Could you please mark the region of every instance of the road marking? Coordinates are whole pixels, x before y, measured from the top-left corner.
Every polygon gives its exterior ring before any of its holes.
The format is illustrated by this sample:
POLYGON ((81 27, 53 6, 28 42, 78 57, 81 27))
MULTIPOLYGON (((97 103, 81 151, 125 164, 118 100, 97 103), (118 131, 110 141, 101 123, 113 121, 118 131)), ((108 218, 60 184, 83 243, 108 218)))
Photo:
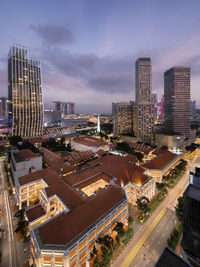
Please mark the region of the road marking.
POLYGON ((164 207, 155 219, 154 219, 152 223, 147 229, 145 232, 137 242, 135 246, 130 250, 127 256, 122 263, 121 266, 126 267, 127 267, 131 264, 133 260, 136 256, 142 247, 143 245, 147 240, 157 225, 166 213, 167 211, 166 207, 165 209, 164 207))

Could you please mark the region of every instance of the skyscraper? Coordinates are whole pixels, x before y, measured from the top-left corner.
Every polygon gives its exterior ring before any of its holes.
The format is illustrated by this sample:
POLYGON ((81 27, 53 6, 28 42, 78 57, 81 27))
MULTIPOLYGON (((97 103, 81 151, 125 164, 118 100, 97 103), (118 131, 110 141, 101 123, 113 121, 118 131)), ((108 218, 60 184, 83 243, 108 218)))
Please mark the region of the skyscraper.
POLYGON ((190 136, 190 67, 174 67, 167 70, 164 74, 164 120, 166 132, 173 133, 181 134, 189 138, 190 136))
POLYGON ((7 97, 1 97, 0 100, 0 119, 4 119, 7 118, 8 114, 8 101, 7 97))
POLYGON ((136 111, 136 124, 137 122, 136 128, 137 136, 139 140, 145 143, 152 143, 153 141, 153 131, 155 116, 154 107, 155 107, 153 102, 152 101, 152 72, 151 59, 149 58, 138 58, 135 65, 135 89, 136 111))
POLYGON ((200 266, 200 188, 190 184, 185 191, 183 195, 183 237, 181 243, 182 248, 183 248, 187 258, 198 266, 200 266))
POLYGON ((134 103, 130 102, 131 103, 121 102, 119 103, 112 103, 113 123, 113 132, 114 136, 117 136, 121 134, 135 134, 135 116, 136 110, 135 112, 135 107, 134 103))
POLYGON ((12 45, 8 57, 8 96, 9 104, 8 108, 9 112, 9 127, 12 127, 12 135, 18 135, 24 138, 28 138, 35 137, 42 135, 43 129, 43 107, 42 96, 41 79, 41 75, 40 62, 37 60, 27 58, 27 50, 25 47, 18 45, 12 45))
POLYGON ((61 113, 61 117, 64 118, 64 116, 74 114, 74 103, 70 102, 65 102, 57 101, 52 102, 55 103, 55 109, 53 110, 58 111, 62 112, 61 113))

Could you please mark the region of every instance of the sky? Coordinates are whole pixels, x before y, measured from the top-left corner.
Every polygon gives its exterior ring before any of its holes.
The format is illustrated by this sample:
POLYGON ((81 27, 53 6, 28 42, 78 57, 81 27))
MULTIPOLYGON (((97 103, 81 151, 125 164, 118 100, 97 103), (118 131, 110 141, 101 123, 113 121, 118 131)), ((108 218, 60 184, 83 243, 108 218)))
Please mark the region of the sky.
POLYGON ((53 101, 69 101, 75 103, 75 112, 80 113, 90 113, 94 112, 103 113, 111 112, 112 102, 127 101, 135 100, 135 62, 138 57, 152 57, 152 92, 157 92, 159 99, 163 93, 164 83, 164 71, 174 66, 191 66, 191 99, 197 100, 197 107, 200 107, 200 0, 194 0, 73 0, 0 0, 0 96, 7 96, 7 57, 11 44, 16 43, 28 48, 28 56, 41 60, 42 72, 42 83, 44 108, 53 108, 53 101))

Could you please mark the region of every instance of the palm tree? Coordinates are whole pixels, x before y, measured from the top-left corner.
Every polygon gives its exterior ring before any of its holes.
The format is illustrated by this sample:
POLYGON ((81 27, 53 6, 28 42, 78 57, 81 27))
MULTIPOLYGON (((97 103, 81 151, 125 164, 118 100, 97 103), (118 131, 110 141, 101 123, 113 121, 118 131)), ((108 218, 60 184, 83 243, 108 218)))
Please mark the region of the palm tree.
POLYGON ((123 226, 125 225, 121 222, 117 222, 117 223, 114 228, 114 229, 112 230, 117 232, 119 237, 123 237, 123 236, 125 232, 123 226))

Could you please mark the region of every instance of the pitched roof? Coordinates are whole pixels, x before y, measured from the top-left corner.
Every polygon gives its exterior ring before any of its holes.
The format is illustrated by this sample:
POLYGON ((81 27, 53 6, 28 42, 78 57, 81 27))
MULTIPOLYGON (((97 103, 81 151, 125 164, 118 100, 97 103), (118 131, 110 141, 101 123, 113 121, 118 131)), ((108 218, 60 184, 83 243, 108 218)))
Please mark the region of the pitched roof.
POLYGON ((38 155, 30 150, 22 150, 24 151, 20 151, 19 153, 25 160, 30 159, 36 157, 38 157, 38 155))
POLYGON ((125 199, 125 197, 121 189, 115 187, 111 185, 106 189, 102 190, 95 196, 90 197, 84 204, 70 211, 66 214, 61 215, 48 222, 41 225, 38 230, 39 236, 41 237, 42 241, 46 246, 51 245, 66 245, 92 225, 103 216, 112 209, 118 204, 125 199), (62 230, 57 231, 61 228, 62 230))
POLYGON ((27 210, 26 209, 26 214, 29 221, 30 222, 31 222, 40 217, 44 215, 45 213, 45 212, 43 208, 40 204, 39 204, 35 206, 27 210))
POLYGON ((164 168, 166 166, 176 158, 178 157, 177 155, 169 151, 165 151, 163 150, 162 152, 160 151, 159 155, 155 158, 148 162, 143 165, 144 168, 151 169, 156 169, 160 170, 164 168))
POLYGON ((144 153, 146 155, 147 155, 151 152, 155 150, 150 146, 144 145, 146 144, 141 144, 137 143, 127 142, 131 148, 133 148, 137 151, 144 153))
POLYGON ((81 145, 96 147, 100 147, 108 145, 109 144, 104 141, 100 139, 94 137, 88 136, 81 136, 77 138, 78 139, 73 140, 73 142, 83 144, 81 145))
POLYGON ((22 185, 41 179, 43 179, 48 185, 49 186, 44 189, 45 190, 48 197, 52 196, 53 195, 58 195, 67 207, 72 208, 81 204, 85 201, 86 197, 85 196, 84 200, 80 193, 75 190, 74 188, 69 186, 55 171, 50 168, 48 168, 43 170, 28 174, 19 178, 18 179, 18 180, 21 186, 22 185))

